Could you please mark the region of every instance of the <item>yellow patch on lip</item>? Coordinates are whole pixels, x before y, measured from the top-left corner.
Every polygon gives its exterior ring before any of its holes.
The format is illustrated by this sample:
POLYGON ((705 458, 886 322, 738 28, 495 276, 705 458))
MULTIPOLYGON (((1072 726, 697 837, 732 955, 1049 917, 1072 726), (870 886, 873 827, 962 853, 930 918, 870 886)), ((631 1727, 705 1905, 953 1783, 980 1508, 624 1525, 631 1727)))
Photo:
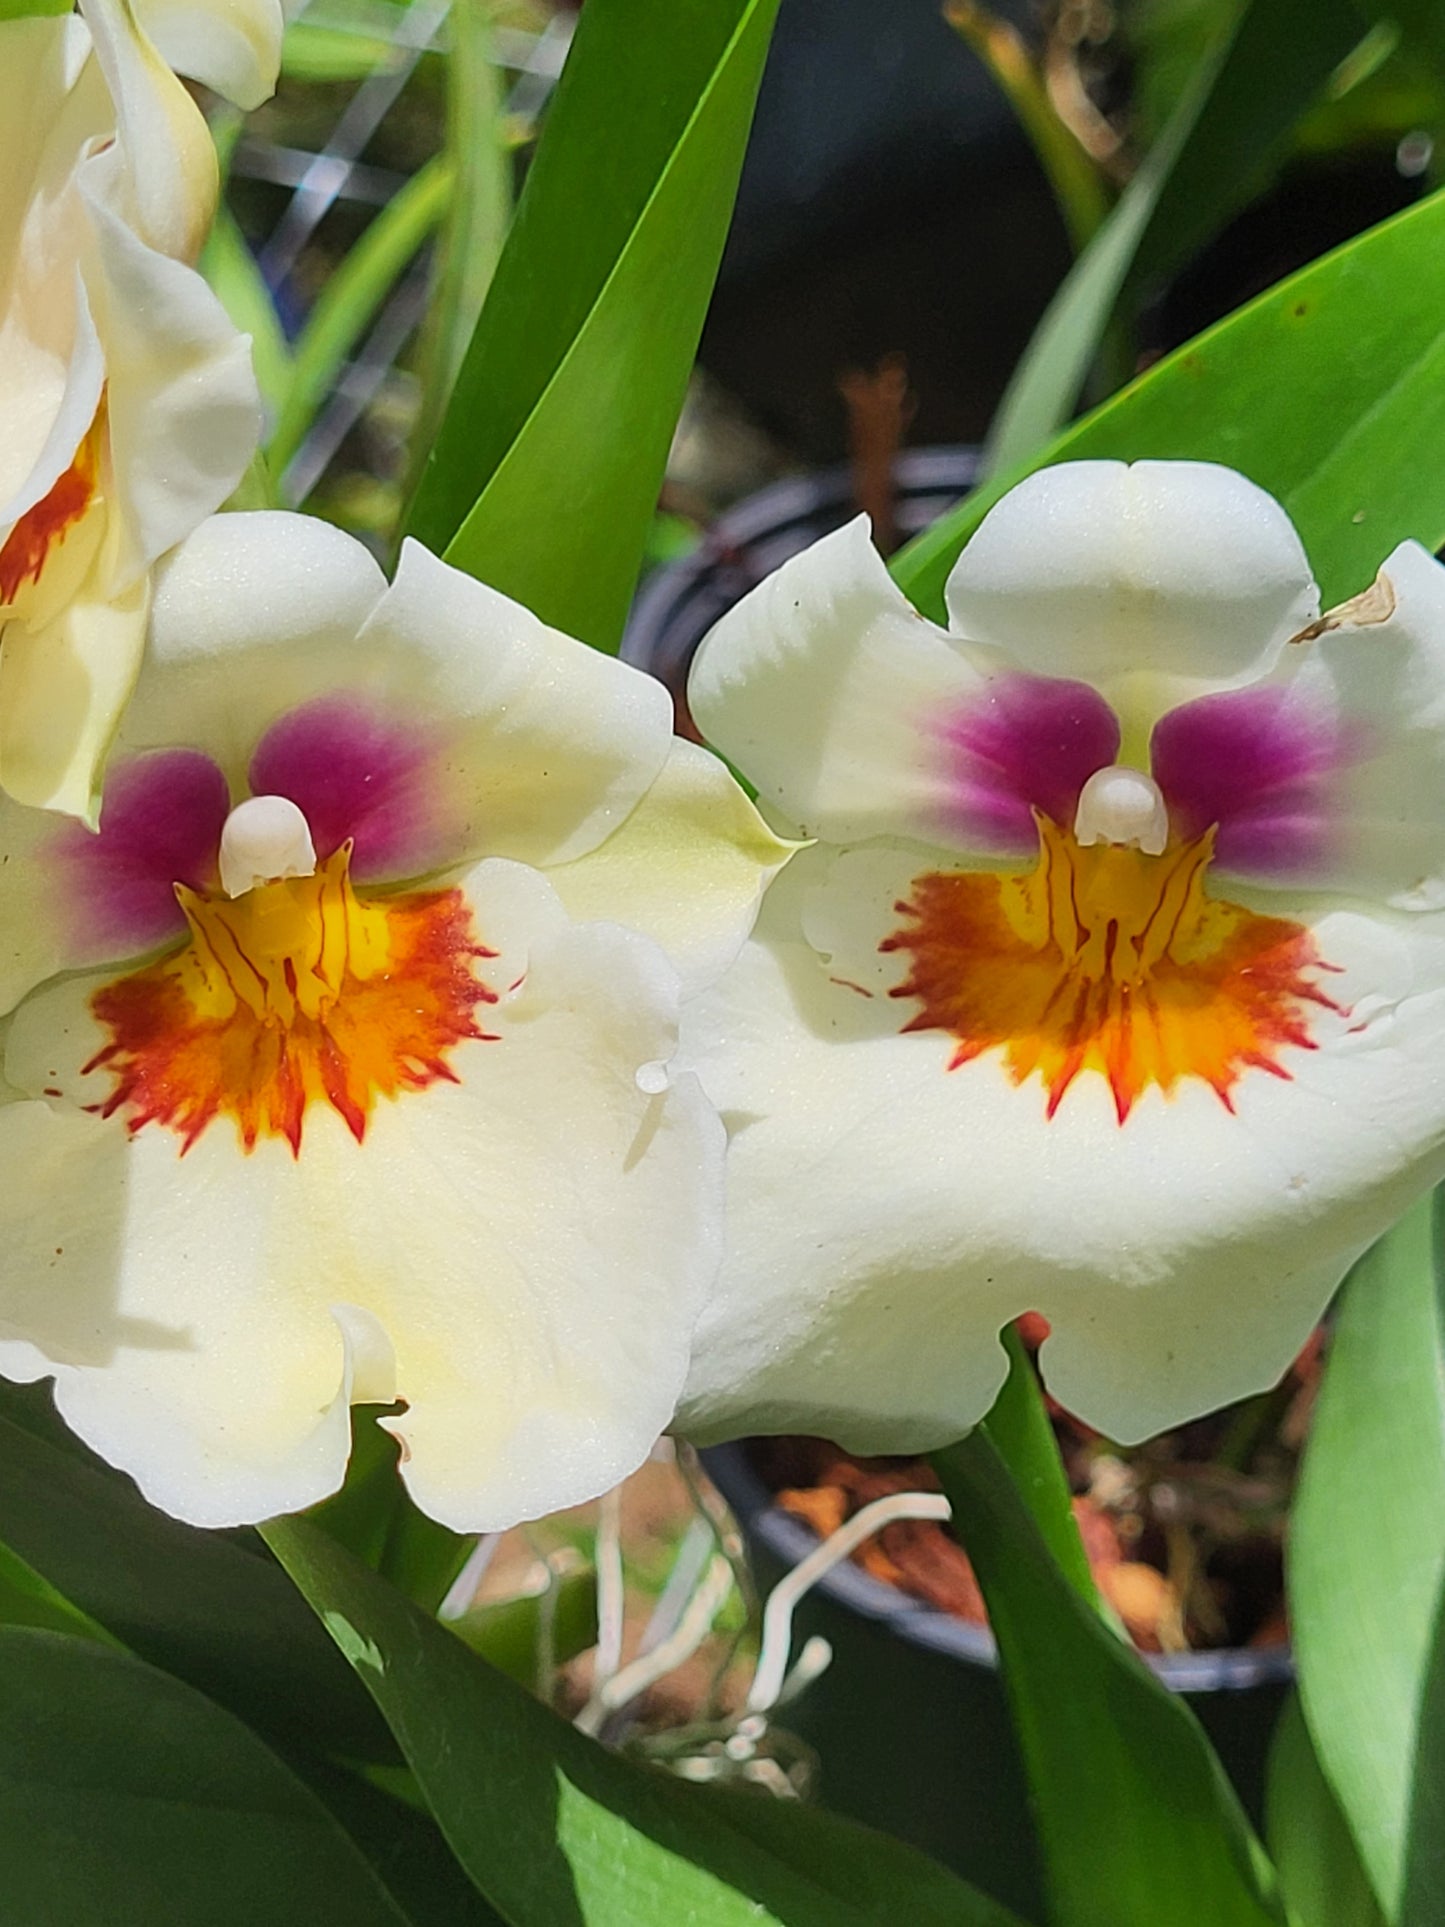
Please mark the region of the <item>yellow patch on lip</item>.
POLYGON ((1204 888, 1214 832, 1154 856, 1104 843, 1082 847, 1071 833, 1039 816, 1040 853, 1035 868, 1023 873, 930 873, 915 879, 910 897, 895 906, 906 923, 879 948, 909 953, 912 971, 890 994, 922 1005, 904 1031, 942 1029, 957 1040, 949 1069, 998 1048, 1016 1085, 1039 1072, 1051 1117, 1078 1074, 1095 1070, 1108 1080, 1120 1124, 1150 1085, 1169 1093, 1185 1078, 1203 1078, 1231 1110, 1233 1086, 1250 1067, 1288 1079, 1280 1054, 1286 1047, 1315 1048, 1307 1026, 1312 1009, 1340 1010, 1313 979, 1329 969, 1304 926, 1211 897, 1204 888))
POLYGON ((109 984, 92 998, 92 1010, 113 1038, 84 1068, 109 1070, 116 1086, 99 1110, 106 1117, 124 1109, 132 1133, 155 1121, 178 1133, 183 1153, 220 1114, 233 1117, 247 1152, 261 1136, 281 1136, 299 1156, 304 1113, 311 1102, 328 1102, 360 1143, 376 1100, 454 1077, 446 1056, 463 1039, 488 1037, 475 1020, 477 1007, 497 997, 475 974, 476 960, 496 955, 476 941, 467 900, 454 888, 363 901, 351 887, 348 844, 318 865, 315 875, 260 885, 234 900, 176 888, 192 934, 184 950, 109 984))

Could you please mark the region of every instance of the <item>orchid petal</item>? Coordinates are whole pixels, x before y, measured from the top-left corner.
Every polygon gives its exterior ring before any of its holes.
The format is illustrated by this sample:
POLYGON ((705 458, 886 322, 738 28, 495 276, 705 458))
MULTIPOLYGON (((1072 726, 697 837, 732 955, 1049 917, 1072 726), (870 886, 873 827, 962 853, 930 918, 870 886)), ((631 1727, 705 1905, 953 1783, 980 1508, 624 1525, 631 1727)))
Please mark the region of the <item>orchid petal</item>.
POLYGON ((21 804, 69 813, 93 825, 99 820, 101 771, 141 665, 151 588, 144 576, 120 593, 109 590, 102 563, 97 563, 82 589, 70 597, 49 621, 37 626, 14 620, 5 625, 0 651, 0 785, 21 804))
POLYGON ((697 746, 677 739, 660 775, 619 829, 590 854, 549 870, 548 876, 570 914, 578 920, 606 919, 640 931, 662 946, 682 974, 684 996, 714 980, 737 953, 752 926, 763 891, 794 848, 773 836, 721 763, 697 746))
POLYGON ((358 641, 404 663, 413 714, 458 721, 445 782, 490 852, 534 864, 563 864, 594 848, 624 821, 663 768, 672 742, 670 701, 656 680, 550 628, 518 603, 435 558, 419 544, 405 543, 395 579, 358 641))
POLYGON ((135 0, 136 17, 166 62, 178 72, 204 84, 245 111, 253 111, 275 92, 286 16, 278 0, 135 0))
POLYGON ((146 676, 128 712, 122 748, 129 751, 180 746, 203 749, 223 767, 239 794, 244 788, 249 757, 263 729, 287 711, 346 686, 353 671, 364 679, 372 664, 359 661, 355 638, 387 587, 380 568, 361 543, 316 518, 267 511, 217 516, 203 523, 165 559, 157 574, 149 655, 156 672, 146 676))
MULTIPOLYGON (((1231 1112, 1199 1081, 1147 1094, 1121 1130, 1102 1077, 1080 1076, 1051 1119, 1037 1081, 1015 1086, 995 1052, 950 1070, 950 1039, 933 1030, 901 1035, 880 996, 834 980, 875 949, 858 917, 859 878, 842 876, 830 958, 764 922, 732 971, 688 1010, 683 1049, 734 1129, 729 1159, 730 1245, 719 1287, 704 1313, 678 1428, 701 1442, 752 1430, 814 1430, 858 1451, 918 1451, 941 1444, 984 1415, 1006 1369, 995 1335, 1007 1318, 1039 1310, 1054 1330, 1040 1360, 1051 1388, 1072 1412, 1113 1437, 1133 1441, 1275 1382, 1351 1262, 1421 1189, 1444 1174, 1445 932, 1292 901, 1342 971, 1335 983, 1345 1014, 1315 1026, 1315 1049, 1290 1052, 1286 1078, 1255 1074, 1237 1085, 1231 1112)), ((913 855, 901 847, 875 885, 896 887, 913 855)), ((874 936, 890 915, 875 899, 874 936)))
MULTIPOLYGON (((1292 650, 1274 687, 1295 727, 1318 745, 1323 766, 1303 818, 1315 834, 1311 860, 1292 872, 1316 887, 1382 900, 1413 912, 1445 908, 1445 569, 1419 545, 1409 541, 1393 551, 1381 570, 1393 606, 1385 619, 1343 622, 1292 650)), ((1281 874, 1267 863, 1231 866, 1264 882, 1276 882, 1281 874)))
POLYGON ((198 247, 214 206, 214 153, 200 113, 135 24, 127 0, 88 0, 87 19, 6 22, 5 119, 35 137, 0 191, 0 351, 8 376, 0 427, 0 672, 5 710, 0 719, 0 776, 23 801, 95 819, 100 767, 131 686, 152 561, 229 497, 251 457, 260 428, 259 402, 247 348, 200 277, 178 259, 198 247))
POLYGON ((1172 690, 1174 702, 1192 688, 1232 684, 1267 671, 1288 638, 1318 614, 1317 592, 1300 542, 1280 505, 1241 475, 1208 463, 1085 461, 1038 470, 991 508, 955 566, 946 589, 951 624, 963 637, 993 645, 1035 674, 1083 678, 1127 705, 1131 684, 1172 690))
POLYGON ((760 796, 805 833, 843 842, 881 833, 913 835, 990 855, 1032 847, 1034 807, 1071 814, 1082 782, 1118 748, 1119 728, 1106 702, 1079 683, 1023 675, 993 651, 965 646, 919 617, 893 583, 861 517, 789 561, 720 620, 701 647, 690 679, 689 702, 702 730, 757 784, 760 796))
POLYGON ((182 539, 230 496, 255 447, 262 427, 260 402, 247 337, 237 334, 216 297, 196 273, 148 247, 102 206, 91 206, 98 244, 90 282, 92 302, 105 343, 109 447, 116 513, 126 536, 117 567, 121 586, 182 539))
POLYGON ((9 1183, 0 1202, 0 1239, 9 1255, 0 1287, 0 1368, 14 1376, 56 1375, 58 1405, 77 1431, 175 1515, 212 1526, 253 1520, 311 1503, 340 1482, 347 1400, 403 1398, 404 1475, 423 1507, 460 1530, 493 1530, 596 1494, 639 1464, 674 1407, 699 1302, 717 1263, 722 1174, 722 1132, 695 1084, 662 1071, 676 1036, 676 975, 652 944, 613 927, 571 925, 544 879, 514 863, 487 861, 463 881, 498 984, 511 986, 488 1011, 493 1036, 462 1045, 443 1079, 378 1105, 360 1142, 328 1106, 312 1107, 301 1152, 270 1136, 247 1151, 222 1117, 186 1148, 162 1126, 128 1130, 81 1108, 103 1099, 108 1073, 92 1061, 103 1034, 89 1002, 102 977, 74 978, 39 991, 17 1012, 8 1038, 7 1077, 33 1100, 0 1107, 9 1183))
MULTIPOLYGON (((408 543, 390 589, 361 545, 310 518, 264 512, 226 515, 202 526, 166 563, 158 588, 153 645, 157 673, 139 689, 124 741, 139 748, 184 743, 210 752, 243 789, 251 756, 269 728, 287 717, 289 737, 261 745, 263 771, 284 760, 289 794, 304 809, 323 797, 332 737, 349 729, 341 754, 384 752, 378 729, 405 732, 405 790, 396 799, 409 824, 383 827, 382 848, 407 852, 388 875, 422 874, 486 852, 538 863, 565 862, 595 847, 627 817, 661 770, 672 742, 668 698, 654 680, 546 627, 518 605, 408 543), (317 704, 313 728, 293 713, 317 704)), ((344 804, 353 814, 366 799, 362 792, 344 804)))
POLYGON ((114 106, 117 125, 116 141, 95 153, 86 164, 96 195, 132 226, 145 244, 181 262, 196 260, 215 212, 219 177, 214 147, 201 112, 137 24, 130 0, 86 0, 82 9, 114 106))

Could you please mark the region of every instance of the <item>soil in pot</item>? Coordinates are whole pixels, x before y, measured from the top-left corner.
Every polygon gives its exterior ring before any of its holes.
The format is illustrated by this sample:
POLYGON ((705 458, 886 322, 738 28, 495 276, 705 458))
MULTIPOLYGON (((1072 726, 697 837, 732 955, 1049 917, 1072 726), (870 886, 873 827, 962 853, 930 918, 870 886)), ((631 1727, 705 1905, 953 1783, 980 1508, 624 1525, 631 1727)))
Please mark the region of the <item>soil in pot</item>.
MULTIPOLYGON (((1118 1448, 1051 1403, 1054 1427, 1075 1496, 1074 1511, 1097 1583, 1140 1650, 1151 1655, 1286 1645, 1282 1550, 1286 1518, 1320 1367, 1318 1335, 1276 1390, 1128 1450, 1118 1448)), ((789 1437, 754 1441, 751 1460, 777 1505, 824 1538, 869 1503, 890 1493, 938 1488, 926 1459, 858 1458, 821 1439, 789 1437)), ((876 1579, 966 1623, 986 1625, 985 1607, 966 1555, 944 1526, 930 1521, 897 1521, 885 1527, 854 1554, 855 1562, 876 1579)), ((1040 1339, 1039 1320, 1026 1335, 1040 1339)))

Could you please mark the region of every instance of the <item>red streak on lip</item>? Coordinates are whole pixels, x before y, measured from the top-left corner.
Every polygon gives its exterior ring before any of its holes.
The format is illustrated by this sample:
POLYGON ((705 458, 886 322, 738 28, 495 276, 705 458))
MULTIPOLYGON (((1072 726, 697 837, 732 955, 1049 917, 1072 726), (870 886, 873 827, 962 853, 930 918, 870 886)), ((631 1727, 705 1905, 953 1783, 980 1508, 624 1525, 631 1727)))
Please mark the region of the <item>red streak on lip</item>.
POLYGON ((99 464, 99 425, 103 417, 99 414, 77 450, 75 458, 45 496, 17 521, 0 551, 0 604, 12 604, 25 584, 39 581, 52 547, 79 520, 94 496, 99 464))
MULTIPOLYGON (((448 1057, 464 1039, 496 1040, 478 1024, 478 1007, 497 1002, 497 994, 476 976, 476 961, 495 955, 477 941, 468 904, 458 889, 417 892, 359 904, 359 915, 384 923, 385 963, 357 975, 348 949, 321 1013, 259 1011, 244 993, 218 999, 202 990, 202 967, 195 941, 171 956, 108 984, 92 998, 92 1010, 112 1036, 83 1069, 108 1071, 116 1081, 109 1097, 93 1108, 106 1118, 121 1112, 132 1134, 153 1123, 177 1134, 184 1154, 217 1116, 231 1116, 247 1153, 265 1136, 280 1136, 300 1156, 305 1112, 312 1103, 329 1104, 360 1143, 377 1100, 457 1078, 448 1057)), ((291 986, 298 980, 290 956, 277 974, 291 986)), ((205 913, 224 920, 229 907, 212 898, 205 913)), ((203 964, 215 980, 219 956, 210 953, 203 964)), ((340 852, 323 869, 344 868, 346 856, 340 852)))

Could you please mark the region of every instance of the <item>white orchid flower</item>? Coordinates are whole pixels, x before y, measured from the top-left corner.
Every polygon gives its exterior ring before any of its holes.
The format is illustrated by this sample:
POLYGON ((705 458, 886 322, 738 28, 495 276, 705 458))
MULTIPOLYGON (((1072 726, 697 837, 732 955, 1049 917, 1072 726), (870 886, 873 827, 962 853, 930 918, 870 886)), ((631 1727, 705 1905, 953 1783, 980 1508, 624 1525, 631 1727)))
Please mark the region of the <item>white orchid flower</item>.
POLYGON ((259 106, 274 92, 279 72, 283 34, 288 14, 299 11, 300 0, 284 10, 280 0, 134 0, 134 17, 170 68, 207 86, 247 112, 259 106))
POLYGON ((248 346, 189 262, 205 234, 215 202, 215 158, 200 113, 117 0, 88 0, 87 16, 0 21, 0 121, 6 128, 11 163, 0 197, 0 560, 0 786, 25 803, 95 818, 100 765, 139 665, 153 562, 231 494, 257 445, 261 417, 248 346))
POLYGON ((402 1399, 403 1475, 420 1506, 457 1529, 494 1529, 600 1492, 637 1466, 673 1413, 700 1301, 719 1260, 723 1132, 694 1078, 669 1076, 681 986, 707 983, 743 942, 766 880, 785 854, 716 759, 672 737, 668 696, 651 679, 550 630, 518 606, 409 544, 390 588, 360 544, 310 517, 230 513, 202 525, 161 571, 147 657, 110 766, 99 833, 0 801, 0 1009, 13 1005, 3 1075, 18 1100, 0 1105, 0 1373, 23 1380, 54 1374, 58 1408, 76 1431, 166 1510, 203 1525, 250 1521, 304 1506, 338 1487, 347 1457, 349 1404, 402 1399))
POLYGON ((785 821, 818 841, 776 883, 741 960, 701 1006, 692 1057, 731 1122, 730 1248, 679 1422, 701 1439, 749 1430, 813 1430, 865 1451, 927 1449, 986 1413, 1006 1371, 997 1332, 1026 1310, 1051 1322, 1041 1369, 1058 1400, 1104 1433, 1129 1442, 1271 1384, 1287 1365, 1352 1261, 1445 1167, 1445 569, 1410 542, 1391 554, 1373 591, 1324 620, 1300 542, 1279 505, 1240 475, 1208 464, 1085 462, 1037 472, 992 508, 951 574, 947 632, 911 610, 856 522, 787 564, 724 618, 704 644, 689 691, 698 723, 785 821))

